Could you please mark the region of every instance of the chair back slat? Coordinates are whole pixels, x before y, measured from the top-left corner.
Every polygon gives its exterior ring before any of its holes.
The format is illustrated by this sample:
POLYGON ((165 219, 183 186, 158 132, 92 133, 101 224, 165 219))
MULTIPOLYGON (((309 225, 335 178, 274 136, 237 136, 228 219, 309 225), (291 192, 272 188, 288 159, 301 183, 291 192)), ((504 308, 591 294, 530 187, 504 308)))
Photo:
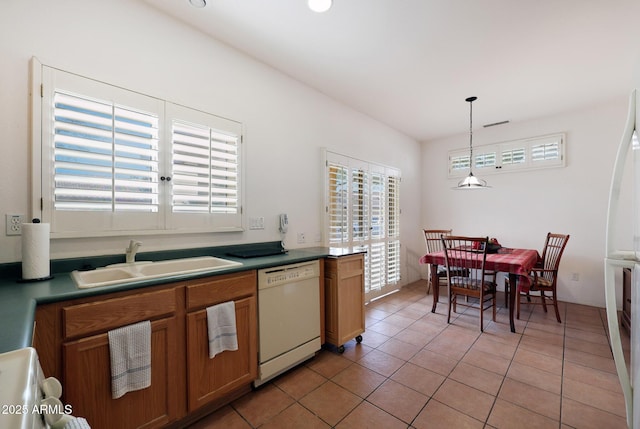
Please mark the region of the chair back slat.
POLYGON ((567 243, 570 236, 561 234, 548 233, 545 244, 542 257, 543 264, 543 268, 547 270, 553 270, 553 272, 545 272, 542 276, 551 282, 557 274, 561 258, 567 243))
POLYGON ((442 235, 451 235, 452 229, 433 229, 431 230, 427 229, 423 229, 427 251, 429 253, 431 253, 443 250, 442 245, 441 239, 442 235))
POLYGON ((450 272, 457 272, 464 273, 465 281, 474 284, 483 284, 485 277, 485 266, 487 251, 488 237, 476 237, 446 236, 442 235, 442 244, 445 255, 446 266, 450 272))

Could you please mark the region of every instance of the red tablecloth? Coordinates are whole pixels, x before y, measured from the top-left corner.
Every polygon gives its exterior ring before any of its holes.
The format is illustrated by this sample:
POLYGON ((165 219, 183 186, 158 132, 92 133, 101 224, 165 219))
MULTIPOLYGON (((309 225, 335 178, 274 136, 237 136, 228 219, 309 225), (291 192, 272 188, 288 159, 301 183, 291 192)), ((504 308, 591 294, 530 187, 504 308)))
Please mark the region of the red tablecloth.
MULTIPOLYGON (((519 275, 520 285, 521 291, 527 292, 530 284, 529 273, 540 257, 536 250, 526 249, 513 249, 503 248, 497 253, 487 254, 485 265, 485 270, 511 273, 519 275)), ((420 258, 420 264, 429 264, 446 265, 444 251, 429 253, 420 258)))

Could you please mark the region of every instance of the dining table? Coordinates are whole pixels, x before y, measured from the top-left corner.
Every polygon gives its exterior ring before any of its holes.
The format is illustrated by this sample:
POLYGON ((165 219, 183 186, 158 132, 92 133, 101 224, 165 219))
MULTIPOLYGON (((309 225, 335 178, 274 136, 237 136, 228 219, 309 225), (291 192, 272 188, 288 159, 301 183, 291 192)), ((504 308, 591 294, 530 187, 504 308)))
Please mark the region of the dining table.
MULTIPOLYGON (((505 294, 508 294, 510 327, 511 331, 515 333, 514 313, 515 301, 519 289, 525 291, 527 290, 530 283, 529 274, 531 270, 536 264, 540 260, 540 256, 537 250, 528 249, 508 248, 502 247, 495 253, 487 253, 485 263, 485 271, 489 271, 502 272, 508 274, 510 287, 505 287, 505 294)), ((438 266, 446 266, 444 250, 424 254, 420 259, 420 264, 429 264, 431 272, 431 279, 437 279, 437 274, 438 266)), ((432 313, 435 313, 439 298, 439 287, 436 285, 432 288, 433 292, 433 300, 432 313)))

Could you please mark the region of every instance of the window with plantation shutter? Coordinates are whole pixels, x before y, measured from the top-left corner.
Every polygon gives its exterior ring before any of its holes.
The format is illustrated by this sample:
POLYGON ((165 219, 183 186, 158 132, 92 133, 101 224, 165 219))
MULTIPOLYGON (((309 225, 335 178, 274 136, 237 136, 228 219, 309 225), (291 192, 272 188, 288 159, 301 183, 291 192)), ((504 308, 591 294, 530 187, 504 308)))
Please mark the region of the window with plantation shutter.
POLYGON ((362 161, 326 151, 326 216, 325 227, 329 246, 365 251, 365 289, 367 301, 396 289, 400 279, 400 175, 396 169, 362 161))
POLYGON ((502 165, 522 164, 526 161, 525 150, 524 148, 518 148, 514 149, 506 149, 502 151, 502 165))
POLYGON ((222 213, 237 213, 239 208, 237 182, 238 184, 238 136, 226 135, 206 127, 188 124, 175 120, 172 127, 172 211, 177 212, 222 213))
POLYGON ((389 171, 387 191, 388 213, 388 249, 387 247, 388 270, 387 274, 389 283, 398 283, 400 279, 400 219, 400 177, 397 171, 389 171))
POLYGON ((352 236, 354 242, 363 242, 369 239, 370 235, 369 227, 370 219, 368 215, 369 208, 368 193, 369 195, 368 176, 366 171, 359 167, 357 167, 351 170, 351 200, 352 236))
POLYGON ((169 184, 171 191, 171 214, 168 220, 168 227, 175 229, 232 230, 241 228, 241 213, 240 190, 241 180, 240 167, 241 127, 239 123, 183 106, 167 103, 167 118, 171 126, 170 134, 171 148, 171 180, 169 184))
MULTIPOLYGON (((473 167, 474 171, 481 169, 483 175, 507 171, 518 171, 560 167, 565 167, 565 148, 564 144, 565 136, 563 133, 550 135, 474 147, 474 162, 473 167)), ((449 173, 450 178, 463 177, 469 173, 469 152, 467 148, 450 151, 448 155, 449 173)))
POLYGON ((241 192, 241 159, 242 127, 240 123, 87 78, 41 65, 39 72, 42 82, 41 112, 41 140, 33 143, 42 154, 42 167, 33 180, 42 187, 33 191, 42 194, 42 220, 51 223, 52 237, 119 235, 129 232, 160 233, 172 232, 238 231, 242 229, 241 192))
POLYGON ((328 226, 327 230, 329 243, 338 245, 351 241, 350 228, 348 227, 349 213, 349 188, 348 184, 349 176, 349 171, 347 166, 337 164, 327 165, 328 187, 330 191, 328 201, 328 207, 327 211, 328 221, 328 226))
POLYGON ((470 162, 470 158, 468 152, 466 155, 462 154, 463 155, 455 155, 450 158, 449 166, 450 174, 454 174, 458 171, 464 171, 469 169, 470 162))
POLYGON ((535 165, 546 164, 556 164, 563 155, 561 152, 563 139, 559 136, 552 136, 544 138, 538 139, 530 142, 531 148, 531 163, 535 165))
POLYGON ((62 92, 54 92, 54 115, 54 206, 57 210, 158 212, 158 116, 103 101, 98 101, 62 92))
POLYGON ((489 151, 478 153, 474 156, 475 160, 474 161, 476 170, 477 169, 493 168, 496 166, 497 162, 496 152, 489 150, 489 151))

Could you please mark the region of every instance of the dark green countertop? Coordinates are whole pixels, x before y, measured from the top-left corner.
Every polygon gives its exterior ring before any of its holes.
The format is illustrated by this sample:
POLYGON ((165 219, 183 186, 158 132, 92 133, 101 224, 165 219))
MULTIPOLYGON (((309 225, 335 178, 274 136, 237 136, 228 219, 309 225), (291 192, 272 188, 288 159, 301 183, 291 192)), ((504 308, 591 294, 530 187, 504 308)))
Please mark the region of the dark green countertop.
MULTIPOLYGON (((123 284, 79 290, 70 276, 71 271, 87 265, 87 259, 78 259, 60 262, 52 261, 52 279, 29 283, 18 283, 18 275, 6 274, 11 270, 5 270, 0 279, 0 353, 31 346, 36 305, 40 304, 98 295, 120 291, 137 289, 165 283, 171 283, 184 280, 258 269, 307 261, 334 256, 345 256, 344 252, 334 253, 332 248, 318 247, 288 250, 286 254, 251 258, 234 258, 227 255, 229 247, 194 249, 171 252, 159 252, 148 254, 141 253, 139 260, 155 260, 210 255, 241 262, 243 265, 215 271, 169 276, 159 279, 142 280, 123 284)), ((99 266, 120 262, 120 256, 92 258, 90 265, 99 266)))

